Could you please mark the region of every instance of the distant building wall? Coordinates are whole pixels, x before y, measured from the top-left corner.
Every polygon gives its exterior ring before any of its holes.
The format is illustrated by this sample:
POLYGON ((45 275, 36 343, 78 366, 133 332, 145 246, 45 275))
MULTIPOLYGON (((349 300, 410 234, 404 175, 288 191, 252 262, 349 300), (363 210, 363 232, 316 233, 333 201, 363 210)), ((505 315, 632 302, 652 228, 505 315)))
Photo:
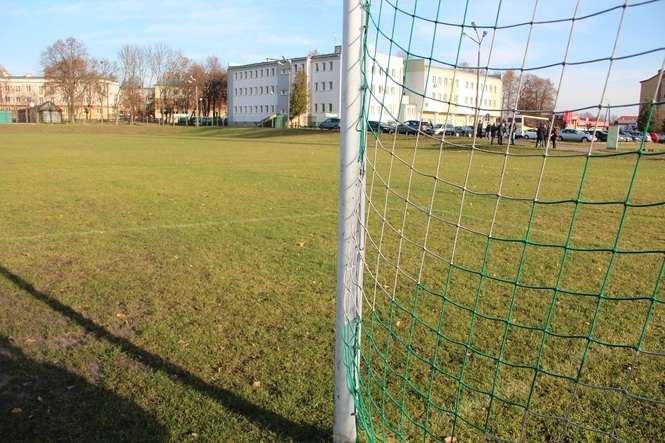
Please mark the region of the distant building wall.
MULTIPOLYGON (((22 76, 0 76, 0 110, 11 111, 16 120, 19 109, 27 110, 32 102, 36 107, 50 100, 63 110, 63 119, 68 120, 68 108, 64 98, 49 87, 47 81, 44 77, 22 76)), ((75 118, 97 120, 114 118, 116 111, 116 103, 119 92, 119 83, 112 81, 103 81, 97 91, 81 91, 81 98, 75 108, 75 118)))

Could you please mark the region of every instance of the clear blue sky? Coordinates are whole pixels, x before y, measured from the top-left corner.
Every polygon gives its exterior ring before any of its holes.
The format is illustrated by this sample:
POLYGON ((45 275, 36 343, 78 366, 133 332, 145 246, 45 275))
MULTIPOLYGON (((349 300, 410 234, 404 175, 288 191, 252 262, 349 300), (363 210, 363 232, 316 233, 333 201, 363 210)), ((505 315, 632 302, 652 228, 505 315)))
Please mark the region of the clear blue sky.
MULTIPOLYGON (((314 49, 325 53, 341 42, 341 0, 110 0, 0 0, 0 62, 13 74, 38 73, 40 53, 56 39, 73 36, 85 43, 91 56, 113 58, 122 44, 147 44, 164 41, 194 60, 202 60, 209 55, 216 55, 224 63, 238 64, 259 61, 266 57, 301 56, 314 49)), ((665 1, 627 9, 617 53, 623 55, 665 46, 665 1)), ((568 60, 580 60, 610 55, 621 10, 611 12, 576 24, 568 60)), ((665 53, 659 52, 614 64, 606 97, 611 103, 625 103, 639 100, 639 81, 655 74, 662 63, 665 53)), ((563 84, 560 107, 575 107, 599 102, 602 82, 607 71, 607 62, 569 69, 563 84)), ((526 65, 533 66, 562 60, 569 29, 569 22, 536 27, 532 35, 526 65)), ((504 67, 521 65, 525 47, 528 26, 497 32, 490 65, 504 67)), ((415 13, 434 18, 440 3, 439 20, 460 23, 466 0, 418 0, 415 13)), ((458 29, 437 26, 433 56, 453 63, 460 34, 458 29)), ((530 20, 535 0, 501 0, 500 25, 530 20)), ((573 16, 576 0, 540 0, 535 20, 543 20, 573 16)), ((499 0, 471 0, 465 23, 494 24, 499 0)), ((411 51, 428 56, 435 27, 427 22, 415 20, 411 51)), ((623 3, 623 0, 581 0, 578 16, 623 3)), ((396 40, 403 45, 408 45, 411 17, 397 13, 396 40)), ((460 60, 474 64, 476 49, 470 41, 463 40, 460 60)), ((394 12, 389 3, 384 0, 382 17, 386 32, 393 20, 394 12)), ((389 0, 407 11, 414 11, 415 0, 389 0)), ((558 84, 560 67, 540 72, 558 84)), ((483 47, 483 56, 486 61, 490 40, 489 35, 483 47)), ((379 40, 378 48, 387 46, 379 40)))

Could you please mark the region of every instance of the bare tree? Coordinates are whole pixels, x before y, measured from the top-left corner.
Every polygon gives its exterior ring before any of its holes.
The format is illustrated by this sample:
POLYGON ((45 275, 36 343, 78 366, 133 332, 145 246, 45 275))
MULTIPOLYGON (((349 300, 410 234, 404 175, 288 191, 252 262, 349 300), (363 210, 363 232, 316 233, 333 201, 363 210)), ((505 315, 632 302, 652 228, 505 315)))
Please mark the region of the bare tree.
POLYGON ((139 110, 144 113, 144 97, 143 90, 148 70, 147 55, 145 48, 137 45, 125 45, 120 50, 118 54, 120 69, 122 75, 121 86, 121 93, 124 106, 129 110, 130 116, 130 124, 134 123, 135 117, 139 110))
POLYGON ((556 92, 554 85, 551 80, 532 74, 526 74, 523 79, 522 88, 519 97, 518 108, 524 112, 528 112, 533 114, 550 115, 554 109, 556 92))
POLYGON ((207 78, 205 90, 206 112, 206 116, 211 111, 213 119, 221 114, 221 109, 226 102, 227 76, 227 72, 221 65, 217 57, 213 56, 207 58, 206 63, 206 70, 207 78))
POLYGON ((504 118, 508 116, 516 106, 517 92, 518 83, 519 79, 512 70, 507 70, 502 76, 502 107, 504 110, 502 113, 504 118))
POLYGON ((160 112, 160 123, 164 123, 164 115, 166 114, 167 102, 167 97, 170 91, 168 83, 175 77, 181 76, 178 72, 183 64, 188 66, 188 62, 183 63, 184 58, 181 54, 164 43, 156 43, 148 50, 148 61, 150 73, 149 79, 149 83, 155 85, 155 112, 158 108, 160 112))
POLYGON ((188 110, 187 80, 190 64, 190 60, 178 51, 174 51, 169 54, 166 62, 166 66, 160 86, 160 101, 159 105, 166 117, 165 123, 169 123, 176 124, 174 115, 177 110, 188 110))
MULTIPOLYGON (((192 63, 189 68, 186 86, 186 90, 188 107, 191 111, 192 116, 196 115, 197 108, 197 104, 200 98, 204 98, 206 82, 207 82, 207 74, 204 66, 198 63, 192 63)), ((199 106, 199 113, 201 110, 199 106)))
MULTIPOLYGON (((98 99, 102 110, 101 117, 101 121, 104 122, 104 114, 103 109, 106 109, 107 116, 110 120, 110 115, 109 111, 110 107, 109 87, 111 82, 115 81, 118 70, 118 67, 116 63, 107 59, 100 59, 97 64, 97 71, 100 83, 100 87, 98 99), (104 101, 106 104, 104 107, 104 101)), ((116 94, 115 107, 115 111, 117 114, 117 98, 120 94, 116 94)))
POLYGON ((89 62, 87 51, 84 45, 73 37, 69 37, 65 40, 58 40, 44 51, 41 56, 41 63, 44 73, 47 89, 61 95, 66 104, 70 123, 74 122, 76 106, 80 101, 84 92, 84 87, 88 77, 88 66, 89 62))

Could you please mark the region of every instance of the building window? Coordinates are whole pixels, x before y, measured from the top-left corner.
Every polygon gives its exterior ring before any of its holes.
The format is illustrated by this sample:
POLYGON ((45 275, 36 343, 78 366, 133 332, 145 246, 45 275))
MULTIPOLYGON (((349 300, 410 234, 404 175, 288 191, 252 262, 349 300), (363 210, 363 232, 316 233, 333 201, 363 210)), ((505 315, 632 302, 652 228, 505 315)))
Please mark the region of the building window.
POLYGON ((275 112, 275 105, 271 105, 271 112, 275 112))
POLYGON ((330 61, 329 64, 329 70, 331 70, 332 72, 333 68, 333 61, 330 61))
POLYGON ((315 67, 316 72, 319 72, 319 64, 317 63, 316 62, 315 67))
POLYGON ((333 82, 331 81, 329 81, 329 90, 332 90, 333 88, 333 82))
POLYGON ((333 105, 331 104, 333 103, 329 103, 328 106, 328 111, 331 112, 332 112, 333 105))
POLYGON ((318 84, 319 86, 318 82, 315 82, 315 91, 318 91, 318 84))
POLYGON ((275 93, 275 89, 274 85, 270 87, 270 94, 274 94, 275 93))
POLYGON ((326 90, 325 83, 326 82, 321 82, 322 87, 322 91, 325 91, 326 90))
POLYGON ((314 104, 314 111, 318 113, 318 104, 314 104))
POLYGON ((275 68, 273 68, 275 67, 271 68, 271 75, 274 76, 275 76, 275 68))

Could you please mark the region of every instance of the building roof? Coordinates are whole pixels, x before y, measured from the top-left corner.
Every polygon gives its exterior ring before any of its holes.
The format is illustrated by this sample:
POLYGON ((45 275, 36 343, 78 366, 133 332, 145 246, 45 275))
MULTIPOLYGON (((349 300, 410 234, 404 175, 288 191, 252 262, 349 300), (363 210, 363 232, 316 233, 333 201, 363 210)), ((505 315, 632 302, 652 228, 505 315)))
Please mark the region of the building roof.
POLYGON ((27 75, 6 75, 0 76, 1 79, 10 80, 31 80, 46 81, 45 77, 41 76, 34 76, 29 74, 27 75))
MULTIPOLYGON (((331 53, 319 54, 313 54, 306 56, 288 58, 286 59, 295 62, 299 62, 307 60, 308 56, 311 59, 334 58, 339 57, 341 53, 341 47, 335 46, 335 51, 331 53)), ((277 64, 280 60, 277 59, 273 60, 268 60, 261 62, 250 63, 250 64, 228 66, 228 70, 237 69, 243 69, 261 66, 277 64)))
POLYGON ((619 123, 634 123, 637 121, 638 117, 638 116, 629 115, 627 116, 620 116, 615 120, 619 123))
MULTIPOLYGON (((650 77, 644 80, 640 81, 640 83, 643 83, 651 80, 660 75, 660 69, 657 73, 650 77)), ((665 79, 665 75, 663 78, 665 79)))

